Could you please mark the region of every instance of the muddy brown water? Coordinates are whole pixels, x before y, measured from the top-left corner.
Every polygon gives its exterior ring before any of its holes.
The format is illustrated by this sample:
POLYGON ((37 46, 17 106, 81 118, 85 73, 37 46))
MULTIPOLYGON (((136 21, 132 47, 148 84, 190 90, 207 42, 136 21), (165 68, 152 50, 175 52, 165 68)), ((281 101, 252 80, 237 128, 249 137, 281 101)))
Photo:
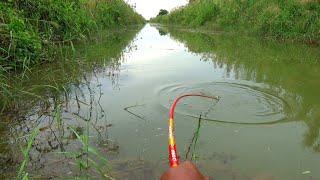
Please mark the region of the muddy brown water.
MULTIPOLYGON (((39 99, 23 96, 16 107, 23 109, 23 113, 4 113, 0 126, 0 143, 1 178, 14 178, 23 158, 19 146, 24 146, 34 128, 38 127, 40 130, 29 153, 30 161, 26 170, 31 178, 58 179, 70 177, 102 178, 101 172, 117 179, 157 179, 167 167, 167 124, 168 108, 175 97, 187 92, 199 92, 209 95, 219 96, 221 100, 214 102, 197 98, 188 98, 179 104, 176 114, 176 133, 179 154, 182 160, 192 159, 204 173, 216 179, 320 179, 320 53, 319 48, 285 42, 280 42, 220 33, 211 35, 185 31, 148 24, 140 30, 134 30, 107 36, 105 40, 81 44, 75 47, 80 49, 74 61, 46 67, 30 74, 29 80, 18 85, 43 98, 39 99), (100 154, 88 154, 74 132, 80 135, 87 135, 90 148, 94 149, 100 154), (197 132, 197 142, 193 141, 195 132, 197 132), (89 161, 89 168, 82 165, 89 161), (95 167, 91 161, 96 163, 99 168, 95 167), (202 120, 197 120, 201 114, 202 120)), ((69 53, 61 50, 61 54, 69 53)))

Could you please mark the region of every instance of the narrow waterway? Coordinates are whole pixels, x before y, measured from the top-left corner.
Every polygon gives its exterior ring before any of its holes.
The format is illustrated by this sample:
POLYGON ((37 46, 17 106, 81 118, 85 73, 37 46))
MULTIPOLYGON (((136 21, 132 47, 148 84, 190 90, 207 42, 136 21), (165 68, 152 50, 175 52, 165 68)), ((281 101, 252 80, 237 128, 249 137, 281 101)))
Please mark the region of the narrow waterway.
MULTIPOLYGON (((212 102, 205 99, 189 98, 183 101, 177 108, 176 121, 176 132, 178 148, 181 160, 192 159, 204 173, 218 179, 253 179, 266 178, 298 180, 320 179, 320 53, 319 49, 306 46, 224 34, 204 34, 146 24, 144 28, 135 35, 131 31, 130 41, 121 39, 122 34, 105 44, 100 42, 95 45, 84 45, 76 62, 90 61, 90 68, 78 66, 73 68, 61 65, 55 69, 46 67, 30 76, 31 82, 25 83, 37 90, 40 96, 46 95, 46 99, 37 101, 20 117, 8 115, 5 121, 11 124, 1 124, 1 146, 2 176, 14 176, 15 168, 21 157, 11 157, 20 153, 17 144, 22 140, 26 140, 33 128, 39 127, 40 131, 29 153, 31 157, 29 170, 32 176, 41 178, 48 177, 55 178, 81 176, 76 158, 85 158, 86 154, 77 154, 75 160, 69 153, 79 153, 82 146, 74 135, 74 131, 80 134, 89 134, 89 144, 98 151, 100 155, 92 158, 97 162, 100 156, 106 158, 112 169, 102 169, 121 179, 156 179, 167 167, 167 129, 168 109, 174 98, 187 92, 199 92, 220 97, 219 101, 212 102), (52 75, 50 81, 62 86, 60 91, 53 93, 43 92, 34 87, 44 84, 42 77, 44 71, 52 75), (74 80, 63 81, 66 77, 74 80)), ((97 175, 93 169, 89 174, 97 175)), ((53 86, 46 85, 48 90, 53 86)))

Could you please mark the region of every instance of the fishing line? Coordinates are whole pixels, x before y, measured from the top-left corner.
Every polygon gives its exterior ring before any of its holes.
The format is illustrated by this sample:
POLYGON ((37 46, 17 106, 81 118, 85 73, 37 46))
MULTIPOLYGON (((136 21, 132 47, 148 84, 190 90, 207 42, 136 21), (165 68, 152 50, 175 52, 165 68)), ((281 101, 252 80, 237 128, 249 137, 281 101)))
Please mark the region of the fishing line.
POLYGON ((174 130, 175 130, 174 123, 174 115, 176 107, 179 101, 184 98, 189 97, 199 97, 206 98, 214 100, 218 100, 221 98, 214 96, 208 96, 203 94, 197 93, 191 93, 189 94, 185 94, 180 96, 176 98, 170 108, 169 115, 169 119, 168 124, 169 122, 168 129, 168 143, 169 157, 169 161, 170 167, 177 167, 179 164, 179 157, 177 151, 177 147, 175 139, 174 130))

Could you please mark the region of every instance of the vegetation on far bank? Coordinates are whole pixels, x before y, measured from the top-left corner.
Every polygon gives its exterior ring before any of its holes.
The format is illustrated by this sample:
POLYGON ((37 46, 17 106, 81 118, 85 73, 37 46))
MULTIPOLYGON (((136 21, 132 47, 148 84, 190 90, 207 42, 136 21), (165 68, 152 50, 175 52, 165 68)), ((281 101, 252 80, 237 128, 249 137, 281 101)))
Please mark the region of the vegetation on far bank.
POLYGON ((174 10, 169 15, 159 15, 150 21, 154 22, 172 25, 178 25, 190 27, 203 27, 210 30, 245 31, 243 32, 257 33, 262 36, 271 36, 280 39, 292 39, 305 41, 309 43, 319 43, 320 39, 320 4, 318 0, 271 0, 267 1, 261 0, 230 0, 226 1, 222 0, 193 0, 187 5, 174 10))

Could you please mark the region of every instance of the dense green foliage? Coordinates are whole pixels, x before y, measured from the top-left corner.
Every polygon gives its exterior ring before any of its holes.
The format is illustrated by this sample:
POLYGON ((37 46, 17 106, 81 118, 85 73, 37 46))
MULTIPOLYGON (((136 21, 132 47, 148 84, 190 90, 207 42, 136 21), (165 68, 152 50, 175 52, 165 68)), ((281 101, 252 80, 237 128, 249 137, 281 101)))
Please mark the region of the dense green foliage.
POLYGON ((32 65, 41 63, 45 60, 50 60, 48 50, 52 44, 59 42, 64 42, 84 38, 91 32, 112 27, 143 23, 143 18, 139 15, 128 5, 122 0, 44 0, 40 1, 36 0, 5 0, 0 3, 0 62, 1 68, 8 69, 26 69, 32 65))
POLYGON ((166 10, 164 9, 161 9, 158 14, 158 16, 166 15, 170 13, 166 10))
POLYGON ((273 36, 277 38, 290 38, 309 41, 308 42, 320 41, 320 3, 316 0, 272 0, 268 1, 260 0, 231 0, 225 1, 221 0, 198 0, 191 2, 186 6, 180 8, 173 11, 167 16, 159 16, 151 20, 153 22, 158 22, 168 24, 176 24, 185 26, 196 27, 203 26, 207 28, 221 28, 225 30, 243 30, 253 32, 257 32, 264 36, 273 36))

